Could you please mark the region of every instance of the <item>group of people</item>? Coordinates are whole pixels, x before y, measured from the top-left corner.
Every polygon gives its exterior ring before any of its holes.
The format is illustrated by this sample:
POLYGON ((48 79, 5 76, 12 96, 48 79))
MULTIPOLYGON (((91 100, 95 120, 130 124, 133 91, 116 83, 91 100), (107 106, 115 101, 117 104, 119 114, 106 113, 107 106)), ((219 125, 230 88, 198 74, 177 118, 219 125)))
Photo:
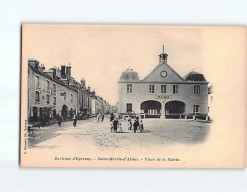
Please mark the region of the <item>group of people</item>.
MULTIPOLYGON (((132 130, 132 127, 134 131, 132 132, 136 133, 136 132, 139 128, 140 132, 143 132, 144 129, 143 122, 141 119, 140 121, 138 116, 134 116, 134 119, 132 119, 129 115, 127 119, 128 125, 128 130, 132 130)), ((119 117, 112 114, 110 116, 111 128, 111 132, 114 133, 122 133, 123 131, 122 125, 120 121, 119 122, 119 117)), ((75 114, 75 112, 72 118, 73 122, 73 126, 76 127, 77 123, 77 121, 79 118, 79 114, 75 114)), ((103 113, 99 113, 97 116, 97 121, 102 123, 104 120, 104 115, 103 113)), ((59 113, 58 112, 56 119, 57 117, 58 126, 61 126, 62 119, 59 113)))
MULTIPOLYGON (((78 114, 74 114, 72 117, 73 125, 73 127, 76 127, 77 121, 79 118, 79 112, 78 114)), ((60 114, 59 113, 56 115, 56 119, 58 123, 58 126, 61 126, 62 120, 62 118, 60 114)))
MULTIPOLYGON (((127 120, 128 124, 128 130, 132 130, 132 126, 135 134, 138 129, 141 131, 139 132, 143 132, 144 129, 143 122, 142 120, 139 120, 139 117, 134 116, 134 121, 132 124, 132 119, 129 115, 127 120)), ((123 131, 121 122, 119 122, 119 118, 116 116, 112 115, 110 116, 111 128, 111 132, 114 133, 120 132, 121 134, 123 131)))
POLYGON ((122 133, 123 131, 122 126, 117 117, 116 117, 112 120, 110 117, 111 125, 111 132, 114 133, 119 133, 117 132, 122 133))
POLYGON ((138 119, 140 118, 137 116, 134 117, 134 121, 132 125, 132 119, 129 115, 127 119, 128 123, 128 130, 132 130, 132 126, 134 128, 134 132, 135 134, 138 128, 140 131, 141 132, 144 130, 143 121, 138 119))

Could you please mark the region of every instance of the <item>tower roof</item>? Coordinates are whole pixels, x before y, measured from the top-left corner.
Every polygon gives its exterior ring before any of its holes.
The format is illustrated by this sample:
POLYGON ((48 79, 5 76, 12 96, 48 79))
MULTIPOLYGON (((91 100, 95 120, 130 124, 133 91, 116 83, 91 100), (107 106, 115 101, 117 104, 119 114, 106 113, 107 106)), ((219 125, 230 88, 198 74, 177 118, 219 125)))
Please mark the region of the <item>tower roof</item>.
POLYGON ((205 81, 206 83, 206 80, 203 74, 193 71, 191 71, 191 72, 184 76, 184 80, 187 81, 205 81))
POLYGON ((166 52, 165 54, 164 48, 164 44, 163 47, 163 51, 159 56, 159 64, 163 63, 167 63, 168 54, 166 52))
POLYGON ((127 69, 126 71, 122 72, 121 76, 118 82, 139 82, 140 80, 137 72, 136 72, 132 69, 127 69))

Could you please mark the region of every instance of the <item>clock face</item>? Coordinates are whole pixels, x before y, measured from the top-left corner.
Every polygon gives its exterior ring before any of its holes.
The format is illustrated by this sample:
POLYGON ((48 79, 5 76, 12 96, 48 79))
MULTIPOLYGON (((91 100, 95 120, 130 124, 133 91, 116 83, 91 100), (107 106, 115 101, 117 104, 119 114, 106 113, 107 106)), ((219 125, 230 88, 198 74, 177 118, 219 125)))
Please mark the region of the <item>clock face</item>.
POLYGON ((165 71, 161 71, 160 76, 161 74, 161 77, 165 78, 167 76, 167 72, 165 71))

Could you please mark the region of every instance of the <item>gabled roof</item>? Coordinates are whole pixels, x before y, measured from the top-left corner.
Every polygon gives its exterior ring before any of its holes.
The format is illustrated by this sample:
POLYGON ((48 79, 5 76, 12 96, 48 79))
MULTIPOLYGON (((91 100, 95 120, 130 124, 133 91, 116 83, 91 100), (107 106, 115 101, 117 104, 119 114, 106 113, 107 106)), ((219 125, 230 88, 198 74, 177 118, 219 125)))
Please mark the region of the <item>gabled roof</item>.
POLYGON ((176 82, 184 82, 184 79, 171 67, 167 64, 168 63, 163 62, 162 63, 156 66, 151 73, 146 76, 141 82, 149 81, 148 80, 149 78, 159 70, 157 69, 161 69, 162 71, 162 67, 165 71, 166 70, 170 72, 175 75, 175 78, 176 76, 178 81, 176 82))

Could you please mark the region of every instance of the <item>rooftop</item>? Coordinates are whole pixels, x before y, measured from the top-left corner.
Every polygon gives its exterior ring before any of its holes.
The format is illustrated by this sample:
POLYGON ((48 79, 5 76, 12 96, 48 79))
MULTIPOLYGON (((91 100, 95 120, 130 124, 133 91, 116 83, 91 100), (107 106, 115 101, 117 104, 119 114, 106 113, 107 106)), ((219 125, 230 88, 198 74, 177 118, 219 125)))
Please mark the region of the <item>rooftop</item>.
POLYGON ((191 71, 191 72, 184 76, 184 80, 187 81, 205 81, 206 83, 206 80, 203 74, 193 71, 191 71))
POLYGON ((119 80, 119 82, 140 82, 140 80, 137 72, 132 69, 127 69, 126 71, 122 72, 121 76, 119 80))

